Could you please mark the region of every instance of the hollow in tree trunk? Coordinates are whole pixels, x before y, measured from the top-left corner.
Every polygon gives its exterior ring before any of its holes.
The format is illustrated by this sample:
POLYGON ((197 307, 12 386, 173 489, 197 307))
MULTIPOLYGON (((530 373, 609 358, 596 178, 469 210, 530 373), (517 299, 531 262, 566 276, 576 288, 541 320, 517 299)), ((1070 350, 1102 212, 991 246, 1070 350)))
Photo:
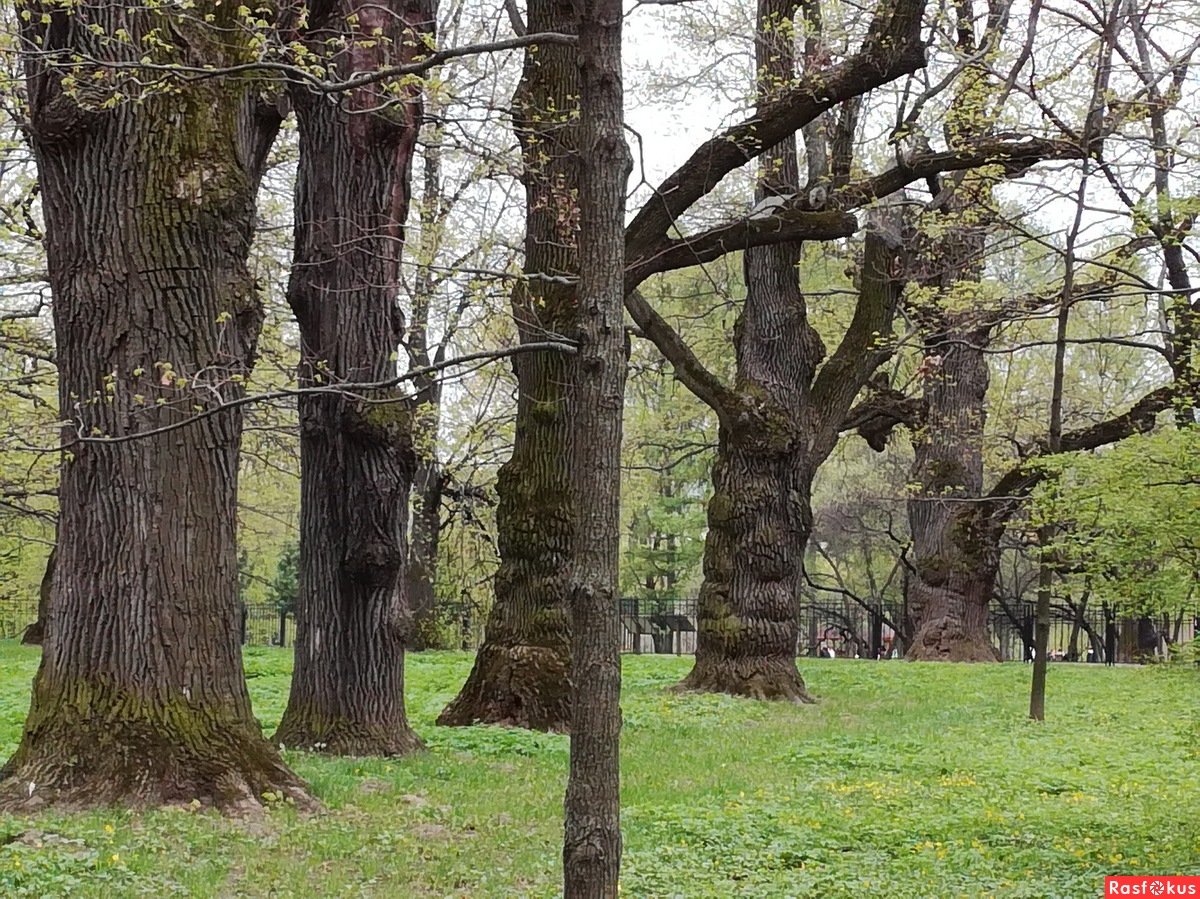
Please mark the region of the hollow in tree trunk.
MULTIPOLYGON (((408 617, 404 574, 407 552, 406 526, 414 464, 410 399, 391 388, 303 395, 299 404, 301 428, 301 532, 295 668, 288 703, 274 740, 283 745, 346 755, 400 755, 423 747, 407 721, 404 702, 404 648, 408 617)), ((298 83, 292 90, 300 131, 300 162, 297 184, 295 251, 288 298, 301 328, 301 377, 304 384, 375 383, 394 377, 403 324, 398 305, 399 264, 410 197, 411 164, 421 116, 420 85, 409 85, 400 101, 380 85, 363 86, 337 102, 298 83)), ((381 5, 341 3, 310 24, 313 52, 325 52, 330 31, 343 31, 344 45, 332 62, 361 71, 406 61, 425 51, 424 37, 433 34, 433 9, 426 0, 399 0, 381 5)))
MULTIPOLYGON (((466 684, 437 720, 441 725, 500 724, 550 731, 567 731, 570 719, 570 633, 565 594, 573 526, 569 504, 567 460, 572 419, 568 390, 572 369, 571 358, 553 352, 515 356, 518 402, 513 454, 499 471, 497 523, 500 564, 484 639, 466 684)), ((575 285, 561 282, 578 275, 577 229, 578 133, 579 71, 574 47, 550 44, 527 50, 523 74, 514 99, 514 123, 522 146, 526 200, 525 281, 513 291, 513 312, 521 342, 540 341, 553 334, 570 334, 576 326, 579 302, 575 285)), ((572 4, 554 0, 529 0, 528 31, 575 33, 578 27, 572 4)))
MULTIPOLYGON (((58 357, 60 408, 65 419, 58 544, 46 639, 21 743, 0 772, 0 806, 11 809, 40 806, 153 805, 197 801, 231 811, 257 806, 268 792, 311 803, 304 786, 264 738, 252 712, 241 664, 235 526, 242 414, 227 404, 240 398, 259 332, 261 309, 246 264, 263 161, 280 121, 273 104, 264 106, 249 81, 215 79, 181 86, 170 92, 124 100, 104 111, 77 108, 50 67, 56 52, 89 54, 89 31, 59 21, 81 10, 31 17, 24 38, 46 51, 27 62, 31 135, 39 170, 58 357)), ((188 37, 187 58, 221 66, 243 59, 236 39, 223 37, 219 43, 199 32, 188 37)), ((120 23, 133 35, 131 46, 153 25, 152 14, 119 6, 86 6, 91 22, 120 23)), ((233 13, 202 2, 196 14, 211 12, 219 23, 233 13)))

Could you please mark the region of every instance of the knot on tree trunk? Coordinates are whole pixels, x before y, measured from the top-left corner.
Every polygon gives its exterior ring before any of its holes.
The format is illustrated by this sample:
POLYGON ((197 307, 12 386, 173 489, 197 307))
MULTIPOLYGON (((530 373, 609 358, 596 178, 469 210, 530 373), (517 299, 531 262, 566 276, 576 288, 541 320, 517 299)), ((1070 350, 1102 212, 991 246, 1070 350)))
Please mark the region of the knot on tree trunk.
POLYGON ((984 634, 973 633, 963 620, 954 616, 947 615, 926 622, 918 629, 906 658, 912 661, 999 662, 999 655, 984 634))
POLYGON ((377 538, 352 541, 347 547, 343 563, 344 574, 362 584, 373 587, 385 587, 397 583, 403 562, 403 548, 395 541, 377 538))
POLYGON ((793 454, 801 439, 801 425, 794 414, 767 394, 765 390, 757 385, 752 385, 737 395, 736 406, 730 419, 730 438, 740 451, 750 455, 769 456, 787 456, 793 454))
POLYGON ((415 453, 412 437, 412 410, 409 398, 398 389, 386 391, 375 391, 369 398, 345 403, 342 414, 342 429, 349 438, 396 447, 405 457, 410 467, 415 467, 415 453))

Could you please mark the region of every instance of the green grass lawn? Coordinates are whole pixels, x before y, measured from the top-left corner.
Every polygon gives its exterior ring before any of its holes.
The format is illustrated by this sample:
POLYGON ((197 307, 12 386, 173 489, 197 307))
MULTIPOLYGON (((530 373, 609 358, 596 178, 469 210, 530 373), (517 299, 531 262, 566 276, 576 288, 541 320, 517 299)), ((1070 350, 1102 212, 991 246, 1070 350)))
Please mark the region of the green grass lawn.
MULTIPOLYGON (((637 897, 958 896, 1092 897, 1100 895, 1105 873, 1200 873, 1200 675, 1190 670, 1051 666, 1047 724, 1026 721, 1028 666, 974 666, 836 661, 805 662, 803 669, 819 705, 794 707, 663 692, 687 670, 688 658, 626 657, 623 764, 624 894, 637 897)), ((287 759, 312 785, 328 810, 306 818, 283 806, 256 820, 228 821, 210 813, 177 809, 138 814, 117 810, 72 816, 0 817, 0 897, 19 896, 379 896, 552 896, 558 887, 562 797, 567 759, 567 738, 492 728, 445 729, 431 723, 470 670, 468 655, 433 652, 409 659, 410 715, 431 751, 404 760, 343 760, 290 752, 287 759)), ((8 756, 18 739, 38 654, 10 643, 0 643, 0 752, 8 756)), ((289 651, 251 649, 245 659, 256 710, 269 731, 283 711, 291 662, 289 651)))

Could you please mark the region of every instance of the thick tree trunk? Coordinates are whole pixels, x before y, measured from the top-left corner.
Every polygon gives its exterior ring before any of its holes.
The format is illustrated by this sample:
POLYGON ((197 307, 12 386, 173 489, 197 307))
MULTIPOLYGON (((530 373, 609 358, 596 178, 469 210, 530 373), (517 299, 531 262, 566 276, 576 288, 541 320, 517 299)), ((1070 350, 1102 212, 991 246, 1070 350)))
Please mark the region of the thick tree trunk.
POLYGON ((45 639, 46 623, 49 618, 49 611, 57 554, 57 546, 51 548, 39 589, 39 600, 36 621, 27 626, 22 636, 21 642, 26 645, 42 645, 45 639))
MULTIPOLYGON (((513 454, 499 472, 497 522, 500 563, 485 637, 465 686, 437 720, 442 725, 499 724, 554 731, 567 731, 570 719, 569 653, 570 633, 566 601, 566 579, 574 524, 569 502, 568 444, 573 421, 568 390, 574 364, 569 356, 541 352, 514 357, 519 396, 513 454)), ((559 280, 579 273, 577 239, 578 125, 573 113, 578 109, 580 85, 576 55, 573 47, 551 44, 526 51, 524 72, 514 100, 514 121, 522 146, 527 207, 525 271, 530 278, 513 291, 514 316, 521 342, 544 340, 548 334, 572 334, 578 319, 577 288, 559 280)), ((528 5, 529 32, 575 33, 578 26, 572 4, 560 0, 531 0, 528 5)))
POLYGON ((984 352, 988 339, 986 329, 948 330, 927 339, 924 392, 927 413, 922 427, 914 435, 915 458, 912 479, 920 486, 907 503, 912 540, 914 575, 909 579, 907 600, 914 636, 906 658, 913 660, 948 661, 998 661, 988 630, 989 612, 999 562, 982 498, 983 474, 982 444, 988 374, 984 352))
MULTIPOLYGON (((915 570, 906 599, 915 634, 907 656, 908 660, 999 661, 988 632, 988 615, 999 564, 998 546, 1002 528, 983 499, 983 443, 989 375, 986 354, 994 321, 973 303, 983 272, 988 225, 993 221, 995 173, 970 171, 931 183, 934 212, 942 218, 935 236, 922 239, 923 284, 938 291, 932 303, 914 306, 914 314, 923 326, 925 357, 918 373, 923 379, 925 419, 913 436, 915 455, 912 480, 918 486, 907 502, 915 570)), ((946 141, 953 148, 973 140, 993 127, 997 90, 988 67, 972 64, 963 72, 944 126, 946 141)), ((1004 18, 979 16, 971 2, 956 6, 958 51, 967 58, 999 43, 997 27, 1004 18)))
MULTIPOLYGON (((203 803, 231 810, 257 805, 267 791, 310 803, 304 785, 286 768, 253 716, 241 666, 235 533, 241 412, 219 406, 238 399, 254 355, 262 312, 246 265, 262 163, 280 121, 274 107, 260 108, 258 88, 242 80, 211 80, 124 101, 107 112, 83 112, 61 91, 58 75, 43 68, 47 56, 28 60, 31 127, 45 220, 64 426, 56 568, 42 659, 20 747, 0 772, 0 806, 203 803), (114 442, 74 442, 102 436, 114 442)), ((88 54, 87 46, 54 46, 62 38, 90 44, 87 28, 66 26, 55 11, 52 26, 29 25, 29 43, 88 54)), ((111 28, 119 22, 137 39, 153 24, 134 10, 103 6, 72 11, 111 28)), ((208 45, 202 35, 189 38, 189 57, 221 65, 241 58, 232 42, 208 45)), ((218 26, 234 13, 214 8, 218 26)))
MULTIPOLYGON (((404 594, 409 496, 415 467, 410 399, 390 388, 304 395, 301 400, 301 540, 295 665, 289 701, 274 740, 282 745, 348 755, 399 755, 422 747, 408 724, 404 703, 404 651, 408 609, 404 594)), ((302 345, 301 377, 304 384, 375 383, 394 377, 403 324, 398 305, 399 263, 410 196, 411 163, 421 115, 420 87, 409 86, 400 101, 379 86, 361 88, 339 102, 297 84, 292 91, 300 129, 300 163, 296 192, 296 241, 288 298, 300 325, 302 345)), ((310 23, 314 51, 323 52, 331 31, 342 31, 347 45, 332 61, 360 72, 409 60, 425 50, 422 37, 433 33, 433 9, 426 0, 401 0, 384 6, 349 3, 334 6, 327 20, 310 23)))
POLYGON ((837 351, 813 377, 824 350, 807 320, 795 273, 796 247, 779 246, 746 251, 747 295, 737 334, 739 408, 724 414, 714 474, 714 494, 709 504, 695 666, 679 688, 798 702, 810 701, 794 661, 799 635, 797 601, 803 579, 803 556, 812 525, 811 494, 814 473, 834 447, 839 427, 858 391, 888 352, 881 339, 891 333, 891 322, 905 280, 892 210, 881 210, 865 241, 859 297, 853 321, 837 351))
POLYGON ((799 628, 797 604, 802 574, 801 565, 806 542, 811 530, 811 475, 794 465, 789 453, 773 451, 750 439, 722 432, 713 476, 714 494, 709 504, 703 581, 698 602, 698 639, 695 665, 680 687, 689 690, 729 693, 753 698, 811 702, 795 662, 799 628))
POLYGON ((501 564, 496 576, 494 603, 488 617, 485 636, 469 676, 459 694, 437 719, 440 725, 500 724, 549 731, 567 731, 570 718, 570 688, 569 675, 570 633, 566 602, 566 569, 573 526, 569 501, 567 468, 570 425, 566 387, 571 368, 566 356, 547 354, 525 354, 514 359, 519 387, 517 426, 513 454, 499 472, 497 522, 501 564))
POLYGON ((625 265, 624 227, 625 189, 632 163, 625 143, 621 60, 622 0, 581 0, 579 5, 579 62, 581 77, 581 171, 579 197, 580 309, 578 362, 573 368, 571 399, 575 415, 570 456, 569 487, 574 526, 571 544, 569 592, 573 637, 571 658, 572 706, 569 777, 566 791, 563 857, 565 899, 617 899, 622 844, 619 817, 620 654, 619 551, 622 422, 627 353, 623 305, 625 265))

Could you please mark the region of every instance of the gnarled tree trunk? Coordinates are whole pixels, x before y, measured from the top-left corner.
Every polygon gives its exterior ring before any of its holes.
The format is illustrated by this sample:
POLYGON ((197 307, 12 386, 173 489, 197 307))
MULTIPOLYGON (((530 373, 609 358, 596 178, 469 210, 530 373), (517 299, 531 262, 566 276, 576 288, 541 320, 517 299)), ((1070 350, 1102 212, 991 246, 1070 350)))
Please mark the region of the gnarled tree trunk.
MULTIPOLYGON (((568 458, 571 421, 568 391, 573 365, 570 356, 547 352, 514 357, 519 392, 513 454, 499 471, 497 525, 501 561, 484 640, 465 686, 437 720, 440 725, 501 724, 564 732, 570 722, 570 635, 565 592, 573 526, 569 503, 568 458)), ((513 311, 521 342, 544 340, 548 334, 570 334, 578 321, 578 294, 574 285, 561 282, 578 274, 577 229, 578 127, 574 116, 581 86, 574 47, 548 43, 526 53, 523 75, 514 100, 514 122, 523 150, 526 202, 525 281, 513 290, 513 311)), ((529 32, 575 33, 578 27, 572 5, 561 0, 531 0, 528 7, 529 32)))
MULTIPOLYGON (((409 496, 415 467, 409 398, 392 389, 335 391, 301 397, 301 533, 295 669, 288 704, 274 740, 283 745, 347 755, 399 755, 423 746, 407 722, 404 703, 404 649, 408 610, 404 593, 409 496)), ((356 89, 340 102, 297 83, 292 89, 300 130, 300 165, 297 184, 295 253, 288 297, 300 326, 302 346, 301 379, 307 386, 381 382, 394 377, 403 324, 398 304, 399 265, 410 194, 411 163, 421 115, 420 87, 408 86, 400 99, 378 85, 356 89)), ((433 8, 427 0, 407 0, 371 5, 346 0, 309 25, 307 39, 316 53, 324 54, 333 33, 343 36, 346 45, 330 62, 363 72, 407 61, 427 51, 422 39, 434 32, 433 8)))
POLYGON ((943 332, 926 338, 925 415, 923 426, 913 434, 915 453, 913 481, 920 486, 908 502, 914 573, 908 582, 908 607, 914 636, 906 657, 913 660, 998 661, 988 630, 989 612, 999 561, 997 535, 992 534, 988 507, 983 500, 983 470, 982 447, 988 372, 984 353, 988 340, 987 328, 956 328, 952 325, 943 332))
MULTIPOLYGON (((241 413, 223 405, 237 400, 254 355, 262 311, 246 266, 262 163, 280 122, 274 107, 260 104, 259 89, 248 81, 212 79, 122 100, 105 112, 95 100, 84 110, 64 89, 52 51, 107 56, 119 42, 92 34, 85 24, 96 23, 104 36, 123 26, 137 55, 141 37, 158 24, 154 13, 130 7, 87 4, 31 16, 24 38, 42 49, 27 61, 32 139, 38 163, 58 355, 60 408, 65 420, 56 567, 42 658, 20 746, 0 772, 0 806, 187 803, 196 800, 230 810, 258 804, 269 790, 309 803, 305 788, 262 735, 251 709, 241 665, 235 531, 241 413)), ((201 2, 196 15, 211 14, 223 38, 190 33, 187 47, 160 50, 167 57, 222 65, 244 61, 231 9, 201 2)))
MULTIPOLYGON (((912 479, 918 486, 907 502, 915 573, 908 583, 907 603, 914 636, 906 657, 911 660, 998 661, 988 633, 989 610, 999 564, 998 542, 1003 528, 992 519, 990 506, 983 501, 983 443, 989 375, 986 354, 995 320, 970 302, 983 275, 987 225, 992 221, 994 173, 968 172, 932 183, 934 212, 943 219, 934 232, 943 236, 923 239, 924 285, 937 289, 935 303, 912 310, 924 329, 924 358, 921 368, 925 416, 921 427, 913 435, 915 454, 912 479)), ((974 139, 990 127, 995 90, 988 68, 974 64, 966 69, 944 126, 950 146, 974 139)), ((959 7, 958 50, 966 56, 977 53, 975 8, 968 2, 959 7)), ((988 17, 982 47, 993 46, 999 38, 997 17, 988 17)))
POLYGON ((731 434, 722 429, 713 476, 714 494, 709 504, 703 581, 698 602, 698 638, 695 665, 681 685, 683 689, 729 693, 760 699, 811 701, 795 663, 798 628, 797 602, 804 549, 811 530, 811 474, 793 463, 791 437, 780 447, 763 446, 761 421, 741 433, 731 434))
MULTIPOLYGON (((811 702, 795 662, 799 630, 797 603, 803 576, 803 556, 812 525, 811 493, 814 474, 834 446, 843 417, 863 383, 890 352, 880 339, 889 333, 901 283, 894 241, 886 235, 886 228, 868 234, 858 306, 843 343, 824 366, 825 347, 808 319, 797 271, 802 252, 799 241, 746 249, 744 259, 747 294, 735 332, 737 367, 734 408, 723 409, 704 557, 704 578, 699 601, 696 663, 679 688, 795 702, 811 702)), ((760 107, 770 102, 775 92, 787 89, 795 77, 794 41, 797 0, 760 0, 756 35, 760 107)), ((800 193, 799 163, 794 136, 764 153, 756 201, 800 193)), ((811 196, 828 193, 832 171, 848 172, 848 158, 830 159, 830 146, 820 128, 811 128, 808 147, 811 196)), ((814 21, 806 58, 821 56, 819 21, 814 21)))
MULTIPOLYGON (((795 663, 798 626, 797 606, 804 549, 811 527, 811 474, 803 465, 807 388, 826 349, 808 319, 796 269, 803 245, 793 242, 746 249, 744 256, 746 296, 735 330, 736 386, 741 405, 736 416, 723 416, 713 474, 714 493, 709 503, 703 582, 697 604, 698 626, 696 660, 681 689, 731 693, 758 698, 811 702, 795 663)), ((795 77, 794 30, 798 0, 760 0, 756 33, 759 104, 795 77)), ((755 201, 801 191, 795 136, 764 153, 755 201)))

